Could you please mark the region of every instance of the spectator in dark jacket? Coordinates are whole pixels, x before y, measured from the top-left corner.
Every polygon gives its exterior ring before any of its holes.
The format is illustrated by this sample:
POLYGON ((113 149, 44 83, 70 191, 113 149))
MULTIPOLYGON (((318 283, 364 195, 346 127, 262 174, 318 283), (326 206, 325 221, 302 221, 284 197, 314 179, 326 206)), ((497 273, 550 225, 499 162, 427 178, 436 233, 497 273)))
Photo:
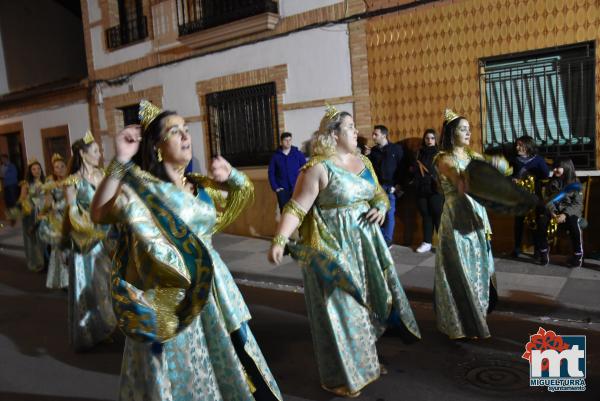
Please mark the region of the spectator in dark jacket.
MULTIPOLYGON (((565 197, 558 201, 549 205, 549 209, 545 215, 538 218, 538 225, 541 225, 546 233, 550 218, 555 218, 559 226, 563 226, 569 233, 572 245, 573 254, 567 263, 571 267, 581 267, 583 262, 583 254, 582 231, 579 223, 582 216, 583 208, 583 195, 581 191, 575 190, 567 193, 565 197)), ((548 185, 546 200, 551 199, 557 194, 564 190, 567 185, 578 182, 575 169, 572 160, 568 158, 561 158, 554 161, 553 176, 548 185)), ((549 264, 549 254, 548 239, 546 235, 541 243, 540 254, 540 264, 545 265, 549 264)))
MULTIPOLYGON (((543 182, 549 178, 550 170, 543 157, 537 154, 537 148, 534 139, 529 136, 523 136, 518 138, 515 144, 516 152, 517 156, 513 163, 513 178, 515 181, 520 180, 526 180, 528 176, 532 176, 534 180, 535 184, 534 190, 537 196, 541 196, 541 189, 543 182)), ((513 257, 519 257, 521 250, 525 218, 524 216, 516 216, 514 226, 514 235, 515 241, 513 253, 513 257)), ((545 231, 541 231, 541 227, 537 224, 534 234, 534 242, 535 254, 539 255, 541 245, 544 241, 546 235, 545 231)), ((544 213, 544 209, 542 205, 533 212, 536 216, 544 213)))
POLYGON ((297 178, 301 167, 306 163, 306 159, 303 153, 296 147, 292 145, 292 134, 288 132, 283 132, 280 137, 281 145, 273 155, 270 161, 268 171, 269 181, 272 189, 276 194, 280 211, 290 199, 293 193, 297 178))
MULTIPOLYGON (((7 211, 15 206, 19 197, 18 174, 16 166, 12 163, 7 154, 2 154, 0 157, 0 178, 2 179, 2 183, 4 195, 5 206, 7 211)), ((10 219, 11 225, 14 225, 14 220, 10 219)))
POLYGON ((384 125, 376 125, 371 136, 375 144, 370 150, 368 156, 373 166, 380 184, 388 195, 390 206, 381 229, 384 237, 388 246, 392 244, 395 222, 396 187, 400 182, 402 167, 403 150, 401 146, 388 141, 389 130, 384 125))
POLYGON ((437 145, 436 137, 437 135, 435 130, 430 128, 425 131, 422 140, 422 144, 417 156, 417 159, 413 168, 417 199, 417 205, 423 220, 423 232, 424 238, 422 243, 415 251, 421 253, 430 251, 432 247, 432 243, 433 229, 438 230, 441 216, 444 199, 437 185, 437 176, 436 171, 433 165, 433 160, 439 151, 437 145))

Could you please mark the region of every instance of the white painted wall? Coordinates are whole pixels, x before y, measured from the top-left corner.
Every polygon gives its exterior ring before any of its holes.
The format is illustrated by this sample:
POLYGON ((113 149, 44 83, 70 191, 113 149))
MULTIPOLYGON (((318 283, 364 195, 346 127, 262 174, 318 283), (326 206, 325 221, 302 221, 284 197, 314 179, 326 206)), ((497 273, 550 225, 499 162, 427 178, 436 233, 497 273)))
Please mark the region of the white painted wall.
POLYGON ((54 109, 42 110, 10 117, 5 119, 0 119, 0 125, 21 121, 23 125, 25 145, 25 153, 28 160, 35 157, 44 165, 44 159, 41 135, 41 129, 63 125, 68 125, 69 129, 69 139, 71 143, 78 139, 83 137, 85 133, 90 127, 88 105, 86 102, 82 102, 54 109))
POLYGON ((96 69, 100 69, 143 57, 152 51, 152 43, 150 39, 148 39, 138 44, 126 46, 120 49, 108 52, 104 50, 104 42, 106 39, 105 32, 102 26, 95 26, 90 30, 91 34, 91 38, 94 67, 96 69))
MULTIPOLYGON (((93 60, 95 69, 105 68, 114 65, 143 57, 153 51, 152 44, 150 40, 135 45, 127 46, 119 50, 108 52, 104 50, 105 32, 103 26, 96 26, 91 29, 91 36, 93 60)), ((284 17, 342 2, 344 0, 279 0, 280 15, 284 17)), ((101 12, 99 0, 87 0, 89 16, 89 22, 92 23, 101 19, 101 12)), ((326 29, 335 29, 328 26, 326 29)))
POLYGON ((87 0, 88 7, 89 23, 92 23, 101 20, 102 16, 99 0, 87 0))
MULTIPOLYGON (((307 144, 309 144, 313 134, 319 127, 320 122, 324 115, 325 111, 325 107, 318 107, 314 108, 310 108, 286 111, 284 112, 285 126, 285 130, 291 132, 293 135, 293 144, 299 148, 305 153, 308 148, 307 144)), ((346 103, 344 104, 335 105, 336 108, 341 111, 346 111, 353 114, 353 103, 346 103)))
POLYGON ((4 57, 4 53, 1 34, 0 32, 0 96, 9 92, 8 80, 7 75, 7 71, 4 57))
POLYGON ((286 17, 292 15, 301 13, 309 10, 323 7, 342 2, 344 0, 279 0, 279 12, 282 17, 286 17))
MULTIPOLYGON (((196 91, 196 82, 222 76, 284 64, 289 68, 284 103, 291 103, 352 95, 350 58, 347 27, 344 23, 324 29, 316 29, 295 33, 287 36, 229 50, 146 71, 131 77, 130 81, 120 86, 105 86, 102 90, 104 98, 129 92, 129 84, 136 91, 156 86, 163 86, 163 105, 167 108, 173 110, 184 116, 196 116, 200 114, 199 103, 196 91)), ((290 130, 297 135, 297 139, 308 138, 317 127, 322 114, 320 110, 305 113, 301 112, 286 112, 285 117, 286 130, 290 130), (289 114, 291 123, 286 120, 289 114)), ((189 124, 193 136, 193 153, 205 161, 204 134, 201 123, 189 124)))

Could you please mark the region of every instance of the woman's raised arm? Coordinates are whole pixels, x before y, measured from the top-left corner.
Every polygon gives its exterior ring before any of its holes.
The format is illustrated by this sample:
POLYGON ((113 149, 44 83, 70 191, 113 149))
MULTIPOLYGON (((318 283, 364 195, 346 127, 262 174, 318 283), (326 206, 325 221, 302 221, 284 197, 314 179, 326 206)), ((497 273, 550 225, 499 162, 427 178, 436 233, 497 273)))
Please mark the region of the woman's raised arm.
POLYGON ((125 167, 131 160, 133 156, 137 153, 141 139, 141 128, 138 126, 128 126, 115 136, 115 145, 116 155, 107 170, 107 174, 98 187, 92 202, 90 212, 92 221, 97 224, 110 223, 109 218, 116 198, 120 188, 122 175, 125 167))

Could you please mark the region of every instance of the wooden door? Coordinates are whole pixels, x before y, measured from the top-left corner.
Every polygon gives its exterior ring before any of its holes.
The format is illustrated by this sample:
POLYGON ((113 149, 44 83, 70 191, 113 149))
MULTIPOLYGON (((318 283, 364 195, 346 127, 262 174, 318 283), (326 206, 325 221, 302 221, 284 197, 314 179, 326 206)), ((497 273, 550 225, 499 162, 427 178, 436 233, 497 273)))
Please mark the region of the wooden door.
POLYGON ((60 126, 41 129, 41 132, 45 163, 45 172, 47 176, 53 173, 52 163, 51 161, 52 157, 55 153, 60 154, 67 163, 71 155, 71 149, 69 139, 69 133, 67 124, 60 126))

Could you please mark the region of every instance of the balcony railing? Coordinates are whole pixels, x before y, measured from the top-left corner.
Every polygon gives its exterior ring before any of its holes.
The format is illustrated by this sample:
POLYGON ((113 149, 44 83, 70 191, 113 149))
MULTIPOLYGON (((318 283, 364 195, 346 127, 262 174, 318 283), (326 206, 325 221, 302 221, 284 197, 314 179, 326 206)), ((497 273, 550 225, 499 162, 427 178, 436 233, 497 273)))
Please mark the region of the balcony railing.
POLYGON ((143 17, 128 21, 125 25, 117 25, 106 30, 107 47, 110 49, 114 49, 143 40, 148 37, 147 20, 145 16, 141 16, 143 17))
POLYGON ((269 0, 177 0, 177 14, 179 33, 180 36, 186 35, 257 15, 267 13, 278 13, 277 1, 269 0))

